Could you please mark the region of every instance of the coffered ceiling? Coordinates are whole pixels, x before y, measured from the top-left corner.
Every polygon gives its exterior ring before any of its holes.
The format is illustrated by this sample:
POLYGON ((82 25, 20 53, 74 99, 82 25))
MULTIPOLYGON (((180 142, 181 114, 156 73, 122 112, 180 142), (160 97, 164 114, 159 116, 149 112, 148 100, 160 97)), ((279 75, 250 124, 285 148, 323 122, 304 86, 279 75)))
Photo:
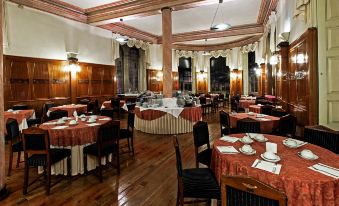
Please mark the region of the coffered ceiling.
POLYGON ((177 48, 192 47, 202 49, 207 45, 215 47, 225 47, 228 43, 232 45, 246 43, 257 40, 263 32, 263 26, 266 22, 270 14, 277 6, 278 0, 224 0, 220 6, 218 14, 215 19, 216 24, 222 22, 231 24, 232 28, 228 30, 220 32, 210 31, 209 29, 219 0, 61 0, 8 0, 21 5, 30 7, 67 18, 96 26, 134 38, 139 39, 153 43, 162 43, 162 24, 161 9, 165 7, 173 8, 172 17, 173 42, 177 48), (203 41, 208 38, 207 42, 203 41))

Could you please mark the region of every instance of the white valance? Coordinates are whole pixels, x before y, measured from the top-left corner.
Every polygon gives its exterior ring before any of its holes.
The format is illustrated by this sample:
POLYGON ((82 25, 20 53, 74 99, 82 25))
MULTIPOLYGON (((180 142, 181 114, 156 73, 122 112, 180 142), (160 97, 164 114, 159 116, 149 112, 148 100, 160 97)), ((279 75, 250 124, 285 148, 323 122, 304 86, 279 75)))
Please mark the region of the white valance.
POLYGON ((180 58, 182 57, 189 58, 189 57, 194 58, 194 56, 197 56, 198 52, 196 51, 188 51, 180 50, 176 50, 176 52, 175 52, 177 57, 180 58))
POLYGON ((242 53, 247 53, 256 51, 257 48, 259 43, 258 42, 254 42, 256 43, 249 44, 242 47, 240 49, 242 53))

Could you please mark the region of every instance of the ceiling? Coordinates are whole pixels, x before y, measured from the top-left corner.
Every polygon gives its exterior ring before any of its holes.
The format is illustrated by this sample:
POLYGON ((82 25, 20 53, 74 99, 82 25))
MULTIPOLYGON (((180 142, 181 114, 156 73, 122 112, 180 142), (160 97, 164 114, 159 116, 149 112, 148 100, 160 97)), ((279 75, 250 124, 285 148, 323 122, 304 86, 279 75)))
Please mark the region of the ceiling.
POLYGON ((212 45, 216 48, 219 43, 222 48, 228 43, 234 45, 245 43, 256 40, 263 32, 264 24, 266 23, 271 12, 275 10, 279 0, 226 0, 220 5, 218 13, 215 18, 215 23, 229 23, 233 28, 221 32, 209 31, 219 0, 24 0, 8 0, 21 5, 30 7, 77 21, 97 26, 128 37, 143 40, 148 42, 161 44, 162 40, 162 22, 161 9, 167 7, 172 8, 172 23, 173 43, 186 48, 185 45, 195 45, 201 49, 202 45, 212 45), (125 21, 119 22, 120 18, 125 21), (205 39, 209 40, 205 43, 205 39))
MULTIPOLYGON (((198 7, 177 11, 172 12, 172 34, 196 31, 209 29, 218 4, 212 4, 214 5, 209 5, 198 7)), ((261 0, 231 0, 225 2, 220 5, 219 9, 218 14, 215 19, 215 23, 227 23, 233 26, 248 24, 252 24, 256 23, 260 6, 261 0)), ((142 17, 137 19, 129 20, 123 22, 128 25, 143 31, 146 31, 155 35, 162 36, 162 18, 161 13, 157 15, 142 17)))

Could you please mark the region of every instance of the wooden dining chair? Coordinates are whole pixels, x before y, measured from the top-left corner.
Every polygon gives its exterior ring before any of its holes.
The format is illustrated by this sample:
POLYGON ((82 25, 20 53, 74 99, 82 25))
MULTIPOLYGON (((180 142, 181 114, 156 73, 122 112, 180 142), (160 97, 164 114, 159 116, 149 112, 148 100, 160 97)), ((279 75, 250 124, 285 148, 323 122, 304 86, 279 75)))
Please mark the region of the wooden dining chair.
POLYGON ((234 176, 223 176, 221 182, 222 206, 287 206, 287 199, 286 195, 282 192, 274 188, 259 181, 250 177, 234 176))
POLYGON ((178 184, 176 205, 182 206, 185 204, 189 204, 201 202, 207 202, 208 205, 210 205, 211 199, 215 199, 220 200, 220 188, 218 183, 212 171, 208 168, 197 168, 183 169, 182 162, 177 136, 173 136, 173 143, 175 151, 176 157, 177 178, 178 184), (205 199, 203 200, 185 201, 185 198, 190 198, 205 199))
POLYGON ((113 110, 110 108, 104 108, 100 110, 100 115, 103 116, 109 117, 113 119, 113 110))
POLYGON ((261 133, 260 124, 260 122, 250 118, 243 118, 245 119, 238 120, 237 123, 237 129, 238 133, 261 133))
POLYGON ((304 130, 304 136, 302 140, 319 146, 327 149, 337 154, 339 154, 339 132, 331 129, 327 127, 320 125, 315 125, 313 126, 306 126, 304 130))
POLYGON ((6 123, 6 127, 7 135, 5 136, 5 140, 8 142, 9 146, 9 164, 7 176, 10 176, 11 174, 12 167, 13 161, 13 153, 18 153, 17 158, 16 168, 20 167, 19 166, 20 161, 21 153, 23 150, 23 145, 21 136, 17 120, 15 119, 9 118, 6 123))
POLYGON ((13 105, 13 110, 28 110, 29 109, 28 105, 24 104, 15 104, 17 105, 13 105))
POLYGON ((99 131, 96 142, 83 148, 83 153, 85 174, 87 174, 87 155, 97 156, 98 165, 96 169, 98 170, 98 174, 100 182, 103 182, 103 177, 102 172, 103 166, 101 161, 102 157, 106 157, 106 164, 113 166, 117 169, 117 173, 120 174, 120 170, 119 149, 119 139, 120 125, 120 121, 116 120, 112 120, 105 124, 101 125, 99 131), (116 159, 115 166, 113 162, 109 164, 108 157, 111 153, 116 159))
POLYGON ((202 121, 198 121, 193 127, 193 132, 194 142, 195 152, 196 168, 199 168, 199 163, 203 164, 209 167, 210 167, 211 158, 212 154, 212 150, 210 146, 209 137, 208 125, 207 122, 202 121), (199 151, 200 146, 201 148, 202 146, 206 146, 205 150, 199 151))
POLYGON ((289 138, 294 138, 296 131, 297 122, 297 118, 294 116, 290 114, 288 114, 280 118, 279 122, 278 133, 280 136, 291 137, 289 138))
POLYGON ((120 99, 118 98, 115 98, 111 99, 111 106, 114 114, 114 112, 116 112, 118 116, 119 120, 120 118, 120 109, 121 111, 120 104, 120 99))
POLYGON ((34 183, 43 176, 46 181, 46 194, 48 195, 50 194, 51 182, 51 166, 54 164, 67 158, 67 173, 70 177, 71 163, 70 159, 71 155, 71 149, 64 149, 50 148, 50 142, 47 129, 45 130, 35 127, 30 127, 30 128, 23 130, 23 145, 25 161, 24 178, 23 195, 27 194, 28 187, 34 183), (35 180, 29 183, 29 167, 38 167, 40 166, 44 168, 43 174, 38 176, 35 180))
POLYGON ((120 140, 125 139, 127 140, 128 148, 128 150, 130 153, 131 151, 134 157, 134 127, 135 113, 130 111, 128 113, 127 128, 125 129, 120 129, 120 140))
POLYGON ((271 115, 272 113, 273 106, 269 105, 265 105, 261 106, 261 113, 267 115, 271 115))
POLYGON ((64 110, 56 110, 51 112, 50 113, 48 119, 49 121, 59 119, 63 117, 68 117, 68 111, 64 110))
POLYGON ((231 126, 230 121, 229 113, 228 113, 223 110, 222 109, 219 113, 220 122, 220 126, 221 136, 226 135, 233 133, 234 133, 234 128, 233 131, 230 130, 232 130, 231 126))

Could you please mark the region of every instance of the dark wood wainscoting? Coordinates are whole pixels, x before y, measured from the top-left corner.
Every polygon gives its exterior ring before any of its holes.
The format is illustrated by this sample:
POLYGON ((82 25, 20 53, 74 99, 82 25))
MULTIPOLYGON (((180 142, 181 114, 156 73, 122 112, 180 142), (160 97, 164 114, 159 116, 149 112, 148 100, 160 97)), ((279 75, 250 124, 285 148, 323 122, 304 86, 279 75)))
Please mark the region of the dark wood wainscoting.
POLYGON ((299 126, 314 125, 318 124, 318 88, 317 71, 318 73, 317 64, 317 30, 314 28, 310 28, 298 39, 289 45, 286 43, 281 43, 281 53, 280 69, 277 70, 276 93, 280 102, 286 110, 297 117, 299 126))
POLYGON ((81 71, 76 74, 76 79, 71 79, 71 73, 63 71, 67 63, 66 61, 24 57, 10 56, 4 56, 4 89, 5 109, 11 108, 14 104, 23 103, 28 105, 32 108, 36 110, 36 114, 39 116, 41 112, 42 105, 47 101, 52 101, 58 104, 62 104, 71 103, 71 99, 79 100, 83 98, 98 99, 102 101, 116 95, 115 66, 84 63, 79 63, 81 71), (71 81, 77 81, 74 85, 71 81))
MULTIPOLYGON (((163 91, 163 78, 162 74, 163 74, 161 70, 147 70, 147 89, 154 92, 158 92, 163 91)), ((178 82, 179 77, 178 72, 172 72, 172 83, 173 87, 172 88, 174 91, 179 89, 179 80, 178 82)))

